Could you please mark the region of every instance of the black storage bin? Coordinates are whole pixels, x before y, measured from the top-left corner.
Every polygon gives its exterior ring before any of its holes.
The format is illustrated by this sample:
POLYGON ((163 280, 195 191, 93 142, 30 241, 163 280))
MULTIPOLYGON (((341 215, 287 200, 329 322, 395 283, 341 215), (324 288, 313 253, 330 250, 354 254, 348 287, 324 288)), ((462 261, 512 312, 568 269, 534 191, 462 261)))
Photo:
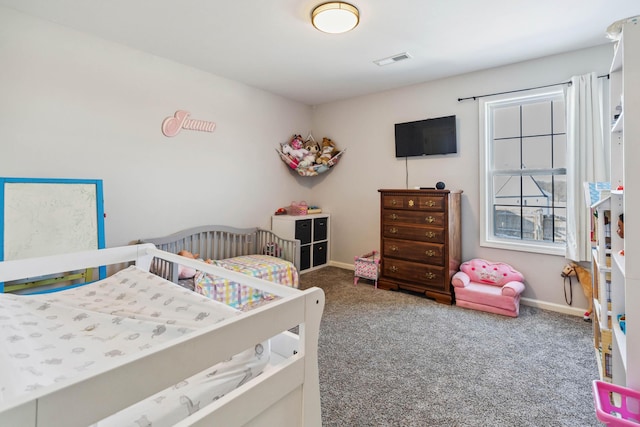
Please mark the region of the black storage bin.
POLYGON ((327 240, 328 218, 324 217, 314 219, 314 241, 318 241, 327 240))
POLYGON ((327 260, 327 254, 326 241, 321 243, 317 243, 313 245, 313 266, 316 267, 316 266, 326 264, 327 260))
POLYGON ((300 271, 305 270, 310 268, 311 266, 311 245, 305 245, 307 246, 302 246, 300 250, 300 271))
POLYGON ((301 241, 301 245, 303 245, 311 243, 312 229, 311 219, 307 219, 303 220, 296 220, 295 225, 295 238, 301 241))

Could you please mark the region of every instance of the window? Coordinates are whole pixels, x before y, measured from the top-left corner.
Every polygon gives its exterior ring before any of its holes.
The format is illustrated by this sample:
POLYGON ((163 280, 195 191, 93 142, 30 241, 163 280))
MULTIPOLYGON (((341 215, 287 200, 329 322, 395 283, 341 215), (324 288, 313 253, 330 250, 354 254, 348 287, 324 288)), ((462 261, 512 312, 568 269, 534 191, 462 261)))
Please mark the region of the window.
POLYGON ((564 94, 562 89, 530 91, 480 101, 481 176, 481 245, 494 247, 552 254, 564 254, 566 238, 566 144, 564 94))

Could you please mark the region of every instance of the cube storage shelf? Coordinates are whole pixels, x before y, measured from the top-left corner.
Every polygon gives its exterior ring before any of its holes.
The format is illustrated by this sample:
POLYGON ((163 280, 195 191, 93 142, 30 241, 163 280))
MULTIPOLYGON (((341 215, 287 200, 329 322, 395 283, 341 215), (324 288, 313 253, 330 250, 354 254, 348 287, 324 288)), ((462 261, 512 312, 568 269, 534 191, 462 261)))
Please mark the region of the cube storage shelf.
POLYGON ((330 215, 326 213, 321 214, 299 215, 300 216, 288 215, 276 215, 272 216, 272 231, 282 237, 288 239, 298 239, 301 243, 300 266, 300 273, 311 271, 326 266, 329 260, 330 215))

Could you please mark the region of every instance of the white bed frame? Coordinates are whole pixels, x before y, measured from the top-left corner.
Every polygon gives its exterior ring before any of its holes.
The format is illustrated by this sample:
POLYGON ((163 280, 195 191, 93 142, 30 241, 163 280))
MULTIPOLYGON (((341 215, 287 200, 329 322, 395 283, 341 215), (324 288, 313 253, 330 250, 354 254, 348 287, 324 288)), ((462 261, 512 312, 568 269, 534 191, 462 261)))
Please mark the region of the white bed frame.
POLYGON ((0 282, 29 278, 99 266, 127 266, 132 262, 147 272, 154 256, 228 278, 276 295, 281 298, 201 331, 123 359, 123 363, 112 370, 80 376, 69 382, 55 384, 35 391, 24 398, 0 406, 0 426, 85 427, 151 395, 267 339, 271 339, 272 353, 271 361, 262 374, 182 421, 176 426, 321 426, 321 415, 318 377, 317 348, 320 322, 324 306, 324 292, 316 287, 304 291, 283 286, 159 250, 152 243, 38 258, 0 262, 0 282), (299 325, 298 335, 288 331, 299 325), (176 360, 190 360, 190 363, 175 363, 176 360))

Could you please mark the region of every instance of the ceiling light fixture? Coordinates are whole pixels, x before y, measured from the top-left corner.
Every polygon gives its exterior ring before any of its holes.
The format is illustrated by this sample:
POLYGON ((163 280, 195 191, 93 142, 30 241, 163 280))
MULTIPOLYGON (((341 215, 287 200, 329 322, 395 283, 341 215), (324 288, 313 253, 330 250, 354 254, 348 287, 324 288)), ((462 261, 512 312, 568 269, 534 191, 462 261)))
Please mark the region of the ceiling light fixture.
POLYGON ((349 31, 356 27, 359 22, 359 10, 354 6, 344 2, 329 2, 316 6, 312 12, 312 23, 314 27, 323 32, 335 34, 342 33, 349 31))

